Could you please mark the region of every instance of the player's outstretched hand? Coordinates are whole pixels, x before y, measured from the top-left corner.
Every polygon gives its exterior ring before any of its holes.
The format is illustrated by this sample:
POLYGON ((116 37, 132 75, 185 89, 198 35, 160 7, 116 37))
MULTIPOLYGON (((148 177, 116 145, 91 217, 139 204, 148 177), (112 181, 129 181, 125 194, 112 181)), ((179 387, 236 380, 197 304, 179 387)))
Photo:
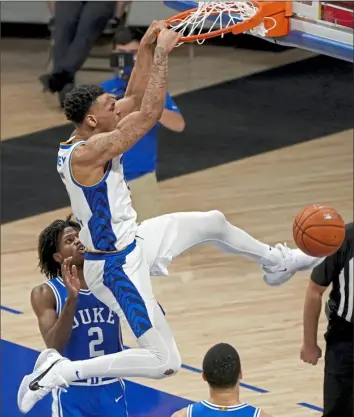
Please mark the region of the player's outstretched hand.
POLYGON ((182 35, 181 34, 169 29, 163 29, 160 33, 157 39, 157 46, 160 46, 164 48, 167 53, 170 53, 175 47, 178 43, 182 35))
POLYGON ((151 45, 152 44, 157 40, 158 35, 163 29, 167 28, 167 24, 164 20, 158 21, 154 20, 145 33, 141 41, 143 43, 151 45))
POLYGON ((65 259, 61 266, 62 276, 63 280, 68 292, 68 295, 75 298, 78 296, 80 289, 80 281, 77 273, 77 269, 75 265, 71 266, 72 258, 73 257, 68 257, 70 258, 65 259))

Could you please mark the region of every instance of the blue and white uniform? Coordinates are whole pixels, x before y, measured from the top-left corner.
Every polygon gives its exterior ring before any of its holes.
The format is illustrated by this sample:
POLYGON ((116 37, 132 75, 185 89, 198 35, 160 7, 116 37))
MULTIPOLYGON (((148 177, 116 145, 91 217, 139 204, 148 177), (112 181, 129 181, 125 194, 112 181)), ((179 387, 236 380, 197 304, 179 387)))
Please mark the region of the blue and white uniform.
POLYGON ((136 213, 132 207, 130 193, 125 181, 121 156, 115 157, 108 165, 106 173, 97 184, 87 187, 78 183, 71 172, 71 160, 74 150, 81 146, 87 146, 85 141, 74 142, 72 138, 60 146, 57 165, 57 169, 70 197, 73 214, 81 224, 80 240, 86 247, 84 270, 85 281, 94 295, 110 309, 116 312, 121 320, 126 320, 141 349, 132 349, 100 361, 100 367, 93 361, 84 365, 84 376, 107 376, 163 378, 176 372, 181 367, 181 358, 171 330, 164 315, 153 294, 150 275, 168 275, 167 267, 173 258, 192 247, 207 242, 216 237, 218 242, 222 237, 219 233, 220 227, 225 226, 225 218, 221 213, 214 211, 202 213, 174 213, 146 220, 137 226, 136 221, 136 213))
POLYGON ((60 145, 57 167, 59 174, 65 185, 69 195, 73 212, 77 220, 81 225, 80 239, 88 251, 99 252, 111 252, 120 251, 134 241, 137 229, 136 218, 136 213, 132 206, 130 193, 123 174, 122 157, 118 156, 111 161, 103 178, 98 184, 88 187, 83 186, 76 181, 72 175, 70 167, 73 151, 80 146, 85 146, 85 141, 79 141, 71 145, 70 141, 60 145))
POLYGON ((221 406, 215 405, 207 401, 203 401, 190 405, 187 409, 187 417, 225 417, 226 414, 229 417, 259 417, 262 409, 251 406, 247 403, 243 403, 238 405, 232 406, 221 406))
MULTIPOLYGON (((71 336, 63 354, 70 360, 84 360, 103 355, 123 351, 123 346, 119 319, 115 312, 110 310, 95 297, 90 290, 80 290, 76 307, 71 336)), ((127 406, 125 400, 125 389, 123 380, 111 377, 101 378, 95 378, 73 381, 66 392, 58 389, 53 390, 52 417, 128 417, 127 406)), ((67 290, 61 278, 57 277, 45 282, 52 289, 56 302, 56 313, 59 317, 65 303, 67 295, 67 290)))
POLYGON ((150 278, 150 274, 168 275, 166 266, 172 259, 170 252, 171 239, 177 235, 176 231, 170 224, 169 216, 162 216, 145 222, 138 227, 136 220, 136 213, 132 207, 130 193, 124 177, 121 156, 118 156, 111 161, 103 178, 98 184, 88 187, 79 184, 72 175, 71 168, 71 158, 75 149, 80 146, 85 146, 85 141, 81 141, 71 144, 72 138, 67 142, 61 144, 58 155, 57 169, 69 195, 74 216, 81 225, 80 240, 85 246, 86 250, 84 268, 84 276, 88 286, 97 298, 118 314, 121 319, 126 318, 130 328, 137 339, 153 326, 152 321, 157 304, 153 295, 150 278))

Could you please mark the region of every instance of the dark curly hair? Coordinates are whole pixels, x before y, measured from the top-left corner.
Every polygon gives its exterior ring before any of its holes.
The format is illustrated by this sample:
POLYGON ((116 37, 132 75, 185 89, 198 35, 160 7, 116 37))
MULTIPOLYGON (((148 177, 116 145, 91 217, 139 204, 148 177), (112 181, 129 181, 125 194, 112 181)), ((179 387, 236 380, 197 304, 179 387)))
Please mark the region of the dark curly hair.
POLYGON ((53 278, 61 275, 61 265, 54 260, 53 256, 59 249, 59 242, 61 235, 65 228, 70 227, 76 230, 82 230, 79 224, 71 220, 71 216, 64 220, 56 220, 44 229, 40 234, 38 240, 38 247, 39 267, 41 272, 48 278, 53 278))
POLYGON ((81 125, 83 122, 90 108, 94 103, 97 98, 105 93, 105 91, 102 87, 95 85, 79 85, 75 87, 65 96, 64 105, 64 112, 67 119, 76 125, 81 125))
POLYGON ((206 354, 203 361, 203 374, 210 387, 216 389, 229 389, 235 387, 239 379, 241 371, 241 367, 240 358, 235 348, 226 343, 219 343, 211 348, 206 354))

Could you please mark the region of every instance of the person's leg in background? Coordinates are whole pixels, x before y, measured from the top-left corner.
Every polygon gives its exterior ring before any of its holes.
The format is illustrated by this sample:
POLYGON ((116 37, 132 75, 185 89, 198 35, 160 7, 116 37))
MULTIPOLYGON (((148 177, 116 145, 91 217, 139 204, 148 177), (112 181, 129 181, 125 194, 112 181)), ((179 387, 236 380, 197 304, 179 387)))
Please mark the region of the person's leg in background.
POLYGON ((137 213, 137 221, 140 222, 160 215, 159 189, 155 171, 144 175, 136 179, 130 181, 129 185, 132 197, 132 204, 137 213))
POLYGON ((128 12, 128 9, 132 1, 117 1, 115 6, 115 10, 114 17, 117 26, 126 24, 125 23, 128 12))
POLYGON ((59 93, 61 103, 65 97, 65 94, 74 86, 76 73, 81 68, 94 44, 104 30, 107 23, 114 13, 115 2, 109 1, 69 2, 61 2, 56 3, 54 36, 53 59, 53 69, 52 74, 41 77, 41 81, 48 90, 59 93))
POLYGON ((67 52, 75 36, 80 16, 84 7, 84 2, 78 1, 58 1, 55 5, 55 13, 54 17, 55 21, 52 33, 53 44, 52 53, 52 70, 50 74, 41 75, 40 79, 45 89, 53 93, 61 91, 66 84, 73 81, 73 77, 69 74, 65 72, 64 66, 67 52))
POLYGON ((52 32, 54 23, 55 9, 55 1, 51 0, 52 1, 46 1, 47 5, 49 11, 51 16, 49 21, 48 23, 48 27, 50 31, 51 32, 52 32))
POLYGON ((339 330, 330 324, 326 336, 326 348, 325 359, 324 382, 323 395, 324 393, 324 410, 323 417, 352 417, 354 414, 353 399, 353 341, 345 330, 339 330))
POLYGON ((114 2, 106 1, 86 1, 82 11, 77 26, 75 35, 70 44, 67 50, 64 61, 61 64, 62 70, 68 74, 74 79, 75 75, 84 63, 88 55, 94 44, 103 32, 107 23, 114 13, 114 2))

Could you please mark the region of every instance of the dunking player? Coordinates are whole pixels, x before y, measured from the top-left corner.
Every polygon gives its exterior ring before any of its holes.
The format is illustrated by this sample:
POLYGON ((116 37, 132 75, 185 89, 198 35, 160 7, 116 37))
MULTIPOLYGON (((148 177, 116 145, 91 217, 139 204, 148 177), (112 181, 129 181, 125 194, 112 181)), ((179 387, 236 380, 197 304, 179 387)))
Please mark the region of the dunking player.
MULTIPOLYGON (((42 273, 48 278, 46 282, 34 288, 31 294, 31 301, 32 307, 38 319, 38 325, 47 348, 55 349, 71 360, 83 360, 103 355, 122 351, 123 347, 119 317, 105 305, 100 302, 88 289, 83 276, 84 248, 78 237, 81 225, 69 220, 56 220, 43 230, 39 237, 38 247, 39 265, 42 273), (72 273, 61 273, 61 265, 67 257, 71 257, 72 273)), ((53 390, 52 416, 73 417, 110 417, 127 416, 124 383, 120 378, 90 378, 71 382, 68 390, 53 390)), ((41 365, 40 361, 36 361, 36 369, 41 365)))
POLYGON ((172 417, 213 417, 224 416, 226 410, 229 416, 234 417, 272 417, 262 410, 240 400, 239 386, 242 375, 241 363, 239 355, 235 348, 228 344, 224 343, 219 343, 211 348, 206 354, 203 360, 203 371, 202 378, 208 383, 210 393, 208 401, 202 401, 191 405, 174 413, 172 417))
POLYGON ((58 169, 69 194, 74 214, 82 226, 79 238, 86 247, 84 274, 88 286, 95 296, 121 317, 126 319, 140 347, 84 361, 71 361, 52 351, 41 352, 43 364, 29 379, 25 379, 20 388, 19 404, 22 410, 30 410, 36 402, 55 387, 69 383, 77 378, 84 379, 92 377, 143 377, 159 379, 176 373, 181 365, 181 358, 170 328, 153 295, 150 275, 168 275, 167 267, 173 258, 190 248, 205 243, 210 243, 225 252, 245 256, 263 266, 267 284, 276 285, 289 279, 294 271, 294 253, 281 245, 272 248, 256 240, 240 229, 230 224, 220 211, 184 213, 175 213, 148 220, 138 226, 122 170, 121 156, 153 127, 161 116, 165 104, 168 65, 168 55, 177 43, 180 35, 164 28, 164 22, 156 22, 150 27, 142 40, 138 51, 136 63, 123 100, 117 101, 97 86, 79 86, 67 95, 65 106, 66 115, 76 126, 76 135, 60 147, 58 161, 58 169))

